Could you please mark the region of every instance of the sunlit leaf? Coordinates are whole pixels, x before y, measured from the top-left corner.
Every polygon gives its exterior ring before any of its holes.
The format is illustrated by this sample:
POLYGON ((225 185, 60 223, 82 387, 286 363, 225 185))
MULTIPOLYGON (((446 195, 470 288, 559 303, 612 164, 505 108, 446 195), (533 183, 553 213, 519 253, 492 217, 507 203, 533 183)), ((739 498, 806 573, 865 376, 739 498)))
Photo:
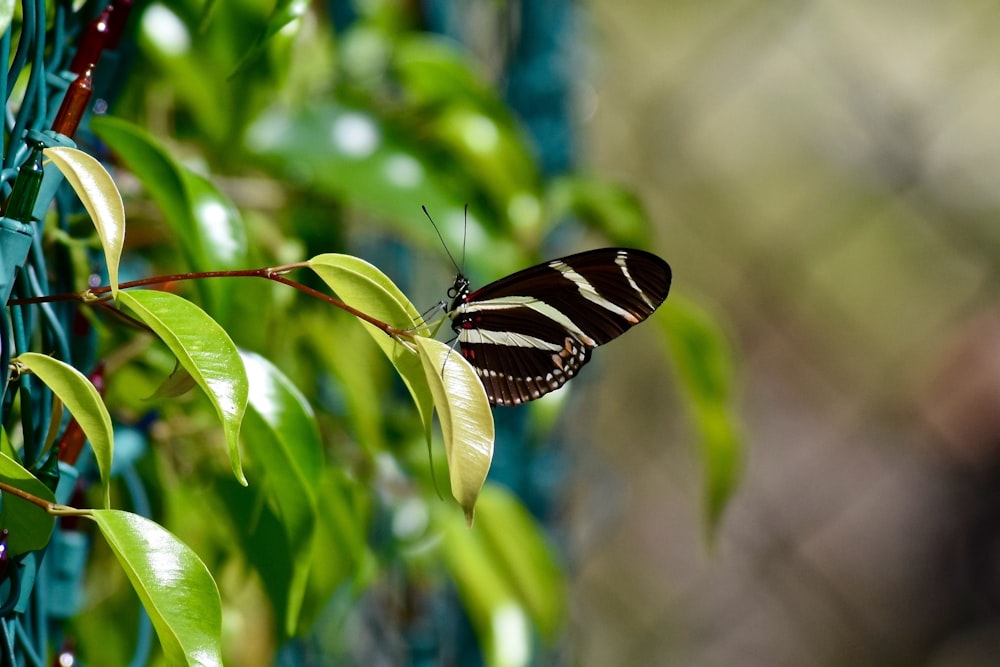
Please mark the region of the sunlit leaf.
POLYGON ((467 522, 471 525, 474 517, 476 500, 484 482, 492 460, 494 441, 494 421, 485 390, 474 369, 461 355, 454 354, 450 347, 434 339, 418 336, 415 340, 434 400, 446 449, 452 493, 464 510, 467 522))
POLYGON ((217 411, 222 422, 234 474, 243 485, 247 484, 240 461, 239 434, 248 399, 249 386, 245 369, 236 346, 222 327, 193 303, 171 293, 147 290, 122 291, 119 302, 154 331, 173 353, 180 363, 207 395, 217 411))
POLYGON ((17 357, 16 362, 38 377, 59 398, 75 419, 91 444, 103 485, 105 507, 110 507, 109 480, 113 455, 113 430, 110 416, 96 387, 80 372, 66 363, 42 354, 26 352, 17 357))
POLYGON ((156 523, 137 515, 116 510, 94 510, 90 517, 96 522, 112 551, 122 566, 153 623, 168 663, 172 665, 195 665, 208 667, 222 664, 221 655, 222 614, 220 597, 215 581, 197 554, 156 523))
POLYGON ((121 196, 113 179, 101 163, 86 153, 75 148, 58 146, 45 149, 43 153, 57 166, 82 202, 95 226, 103 248, 112 294, 117 300, 119 263, 125 236, 125 212, 121 196))
MULTIPOLYGON (((8 555, 12 556, 43 548, 48 544, 53 530, 55 519, 42 507, 9 493, 3 493, 0 508, 0 528, 6 528, 9 532, 7 538, 8 555)), ((56 502, 53 493, 18 462, 5 453, 0 452, 0 480, 14 487, 51 503, 56 502)), ((6 443, 6 432, 1 435, 6 443)))

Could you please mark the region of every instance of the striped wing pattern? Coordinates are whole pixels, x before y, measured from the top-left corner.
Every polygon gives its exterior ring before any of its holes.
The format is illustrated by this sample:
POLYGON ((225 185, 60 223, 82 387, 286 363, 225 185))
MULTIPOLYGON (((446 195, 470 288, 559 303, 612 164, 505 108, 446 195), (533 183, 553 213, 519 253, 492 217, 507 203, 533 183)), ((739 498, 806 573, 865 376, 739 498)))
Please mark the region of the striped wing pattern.
POLYGON ((492 405, 514 405, 533 400, 564 385, 589 360, 592 349, 613 339, 648 317, 666 299, 672 275, 667 263, 655 255, 635 249, 605 248, 576 254, 519 271, 470 293, 464 276, 456 277, 456 295, 449 312, 461 352, 477 371, 492 405))

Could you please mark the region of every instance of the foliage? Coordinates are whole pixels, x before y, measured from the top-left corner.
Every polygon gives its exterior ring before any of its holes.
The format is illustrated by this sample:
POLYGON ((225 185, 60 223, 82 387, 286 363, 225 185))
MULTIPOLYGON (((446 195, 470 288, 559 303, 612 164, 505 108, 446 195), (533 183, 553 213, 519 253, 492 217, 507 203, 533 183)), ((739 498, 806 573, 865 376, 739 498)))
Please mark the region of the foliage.
MULTIPOLYGON (((542 527, 512 494, 486 482, 492 454, 494 423, 480 384, 461 356, 429 338, 432 332, 388 272, 333 249, 369 245, 439 252, 433 229, 414 213, 424 203, 433 213, 452 249, 461 247, 472 272, 499 275, 535 260, 559 226, 573 216, 613 243, 649 245, 648 229, 639 205, 619 187, 578 176, 543 179, 530 143, 468 54, 439 37, 420 32, 394 3, 375 3, 337 35, 319 11, 304 11, 302 3, 214 2, 206 16, 198 2, 146 7, 137 36, 141 52, 113 115, 93 118, 89 147, 48 150, 96 226, 109 286, 70 295, 93 308, 87 316, 100 333, 100 354, 109 360, 103 402, 96 388, 74 367, 46 355, 48 350, 24 353, 14 361, 22 374, 33 374, 50 388, 91 440, 104 493, 101 510, 74 510, 58 504, 7 443, 0 459, 0 482, 35 498, 21 519, 11 516, 21 499, 5 494, 3 522, 16 553, 40 548, 53 530, 50 515, 81 515, 95 522, 154 624, 165 659, 171 664, 252 664, 261 660, 258 641, 244 642, 249 627, 259 629, 267 651, 322 624, 341 631, 363 600, 395 585, 406 609, 384 608, 410 616, 429 604, 428 597, 452 585, 475 627, 487 665, 521 665, 559 639, 566 622, 566 574, 542 527), (143 433, 152 446, 139 457, 143 480, 155 493, 156 522, 113 508, 120 456, 115 454, 111 415, 120 429, 155 423, 143 433), (225 636, 221 610, 235 607, 249 579, 272 616, 244 618, 239 637, 225 636), (438 480, 448 479, 471 529, 456 508, 433 499, 438 480), (441 474, 431 414, 437 410, 446 451, 447 475, 441 474), (168 18, 187 38, 166 44, 158 29, 168 18), (116 183, 129 172, 141 188, 126 189, 125 217, 116 183), (170 140, 156 140, 158 118, 171 118, 170 140), (363 321, 334 307, 345 304, 369 318, 363 321), (156 289, 130 289, 158 274, 156 289), (333 290, 342 303, 308 297, 333 290), (94 157, 118 167, 114 180, 94 157)), ((664 333, 704 439, 710 527, 715 526, 738 478, 739 428, 732 421, 731 371, 719 327, 697 306, 679 302, 664 333)), ((71 622, 83 655, 108 656, 115 631, 85 614, 71 622)), ((66 251, 80 254, 82 236, 52 236, 66 251)), ((350 655, 350 643, 329 642, 325 656, 350 655)), ((92 568, 106 572, 111 559, 96 555, 92 568)))

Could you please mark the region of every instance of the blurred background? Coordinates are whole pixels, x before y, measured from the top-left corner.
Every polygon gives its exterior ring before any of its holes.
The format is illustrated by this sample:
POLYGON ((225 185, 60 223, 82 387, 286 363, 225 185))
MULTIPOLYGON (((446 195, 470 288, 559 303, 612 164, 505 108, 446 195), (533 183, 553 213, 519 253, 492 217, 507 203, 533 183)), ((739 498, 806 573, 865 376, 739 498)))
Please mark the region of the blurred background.
POLYGON ((676 401, 650 403, 650 391, 633 389, 631 377, 652 372, 630 345, 621 345, 601 387, 600 432, 589 471, 582 476, 576 542, 582 553, 573 584, 585 664, 754 665, 992 665, 1000 647, 998 446, 1000 442, 1000 319, 997 307, 997 152, 1000 56, 992 46, 1000 12, 989 2, 602 2, 585 5, 586 74, 578 104, 588 167, 634 187, 651 212, 658 248, 675 269, 675 293, 700 295, 727 319, 739 359, 740 403, 748 449, 743 485, 732 500, 714 544, 707 546, 699 519, 697 464, 676 401), (626 427, 617 411, 630 405, 639 416, 626 427), (621 502, 609 510, 604 499, 610 486, 621 502))

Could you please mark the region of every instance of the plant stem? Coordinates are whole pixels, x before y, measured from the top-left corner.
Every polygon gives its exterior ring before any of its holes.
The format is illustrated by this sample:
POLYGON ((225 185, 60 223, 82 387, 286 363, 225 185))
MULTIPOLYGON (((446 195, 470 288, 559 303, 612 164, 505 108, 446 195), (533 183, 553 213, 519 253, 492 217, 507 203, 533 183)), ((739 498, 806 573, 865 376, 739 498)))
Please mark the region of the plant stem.
POLYGON ((23 490, 10 485, 0 480, 0 491, 16 496, 41 508, 50 513, 53 508, 59 507, 56 503, 52 503, 23 490))
MULTIPOLYGON (((192 272, 151 277, 119 283, 119 288, 124 289, 199 279, 252 277, 261 278, 288 285, 308 295, 326 302, 351 314, 383 331, 389 336, 413 338, 412 332, 389 325, 331 296, 296 281, 291 280, 282 275, 293 270, 308 267, 308 262, 297 262, 291 264, 253 269, 192 272)), ((75 301, 85 302, 92 301, 105 302, 112 289, 108 284, 80 292, 66 293, 8 300, 8 306, 20 306, 54 302, 75 301)))

